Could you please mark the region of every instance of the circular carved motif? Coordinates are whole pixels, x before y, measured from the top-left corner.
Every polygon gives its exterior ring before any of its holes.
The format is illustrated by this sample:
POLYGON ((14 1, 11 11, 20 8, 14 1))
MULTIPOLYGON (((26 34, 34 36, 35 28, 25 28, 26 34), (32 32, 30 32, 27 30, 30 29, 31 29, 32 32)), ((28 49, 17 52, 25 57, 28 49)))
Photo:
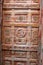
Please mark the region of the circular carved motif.
POLYGON ((25 37, 26 33, 26 29, 24 28, 18 28, 16 31, 16 33, 17 37, 21 38, 25 37))

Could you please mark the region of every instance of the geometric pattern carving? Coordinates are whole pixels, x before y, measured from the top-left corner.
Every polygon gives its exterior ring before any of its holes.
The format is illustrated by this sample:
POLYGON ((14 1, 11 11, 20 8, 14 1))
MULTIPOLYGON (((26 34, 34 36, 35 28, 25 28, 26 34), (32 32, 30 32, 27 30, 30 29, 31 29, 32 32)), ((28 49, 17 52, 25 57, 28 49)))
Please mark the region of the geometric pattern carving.
POLYGON ((13 2, 18 3, 24 3, 29 2, 27 3, 34 2, 32 3, 37 3, 41 0, 4 0, 4 3, 9 3, 13 2))
POLYGON ((33 59, 38 59, 38 53, 36 52, 32 52, 34 51, 30 52, 30 58, 33 59))
POLYGON ((4 38, 5 37, 6 37, 10 36, 11 32, 11 27, 3 27, 4 38))
POLYGON ((39 29, 37 28, 32 28, 32 39, 35 39, 33 40, 38 39, 39 33, 39 29))
POLYGON ((17 37, 22 38, 24 38, 26 34, 26 29, 24 28, 18 28, 17 30, 16 28, 16 33, 17 37))
POLYGON ((6 11, 8 10, 5 11, 4 9, 3 14, 3 25, 7 25, 7 26, 12 24, 13 23, 22 23, 20 24, 25 23, 23 24, 28 23, 38 23, 39 22, 40 14, 39 16, 39 11, 35 10, 37 11, 33 10, 23 10, 25 11, 21 10, 13 10, 9 11, 11 10, 6 11))
POLYGON ((35 14, 32 14, 32 22, 35 23, 39 23, 39 15, 35 14))
POLYGON ((12 45, 12 43, 17 44, 23 45, 21 44, 25 45, 26 44, 27 46, 27 43, 33 45, 37 45, 39 40, 39 36, 38 32, 39 34, 39 29, 37 28, 32 28, 28 26, 29 27, 25 27, 15 26, 15 27, 11 29, 11 27, 3 27, 3 31, 4 35, 3 33, 4 40, 3 38, 4 43, 9 43, 7 44, 11 43, 12 45), (13 39, 13 43, 12 41, 13 39))
MULTIPOLYGON (((22 22, 26 23, 28 19, 28 18, 27 14, 15 14, 15 17, 16 21, 14 21, 18 23, 22 22)), ((22 12, 21 11, 21 13, 22 13, 22 12)))
POLYGON ((31 41, 32 39, 32 44, 35 45, 37 45, 39 42, 38 43, 39 39, 39 28, 32 28, 32 34, 31 39, 32 37, 31 41))
POLYGON ((14 37, 15 35, 14 42, 17 43, 21 43, 19 44, 23 43, 21 44, 26 44, 27 40, 26 37, 27 39, 27 32, 28 34, 27 28, 23 27, 15 27, 15 33, 14 37))
POLYGON ((33 24, 37 23, 35 24, 39 23, 40 14, 39 10, 35 10, 37 9, 41 9, 40 8, 39 4, 40 6, 40 0, 4 0, 3 3, 3 31, 2 38, 3 36, 2 41, 3 44, 2 45, 3 51, 2 49, 3 53, 3 65, 38 65, 39 57, 37 51, 38 53, 38 47, 40 46, 36 45, 40 43, 38 42, 39 40, 39 29, 37 28, 32 28, 36 26, 33 24), (32 23, 32 25, 28 25, 31 24, 32 23), (21 25, 24 24, 23 26, 21 25), (20 9, 17 9, 18 8, 20 9))
POLYGON ((10 10, 7 11, 3 11, 3 22, 6 22, 4 23, 8 22, 8 23, 12 21, 18 23, 22 22, 26 23, 28 19, 28 12, 23 11, 25 12, 20 12, 20 11, 16 13, 16 10, 14 13, 11 9, 11 13, 10 10), (6 13, 5 14, 5 12, 6 12, 6 13))

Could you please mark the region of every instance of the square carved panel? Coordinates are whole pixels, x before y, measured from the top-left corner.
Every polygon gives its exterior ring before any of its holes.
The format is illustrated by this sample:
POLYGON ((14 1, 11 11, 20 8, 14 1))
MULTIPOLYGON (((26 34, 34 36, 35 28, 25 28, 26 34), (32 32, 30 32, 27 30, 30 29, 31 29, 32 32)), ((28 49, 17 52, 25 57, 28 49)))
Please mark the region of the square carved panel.
POLYGON ((23 44, 27 45, 30 44, 31 36, 31 27, 19 27, 15 26, 14 30, 15 34, 14 33, 15 38, 14 39, 14 44, 16 44, 23 45, 21 44, 25 45, 23 44))

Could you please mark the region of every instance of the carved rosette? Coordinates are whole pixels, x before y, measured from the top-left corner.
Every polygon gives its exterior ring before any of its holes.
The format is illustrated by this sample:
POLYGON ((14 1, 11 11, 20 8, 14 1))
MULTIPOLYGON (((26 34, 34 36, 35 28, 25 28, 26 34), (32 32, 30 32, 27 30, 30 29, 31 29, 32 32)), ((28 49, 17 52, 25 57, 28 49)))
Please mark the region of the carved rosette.
POLYGON ((25 45, 27 41, 26 37, 27 39, 27 28, 23 27, 25 28, 21 27, 16 27, 15 30, 15 41, 14 39, 15 43, 16 43, 20 44, 18 43, 22 44, 20 43, 24 44, 25 42, 25 45))

